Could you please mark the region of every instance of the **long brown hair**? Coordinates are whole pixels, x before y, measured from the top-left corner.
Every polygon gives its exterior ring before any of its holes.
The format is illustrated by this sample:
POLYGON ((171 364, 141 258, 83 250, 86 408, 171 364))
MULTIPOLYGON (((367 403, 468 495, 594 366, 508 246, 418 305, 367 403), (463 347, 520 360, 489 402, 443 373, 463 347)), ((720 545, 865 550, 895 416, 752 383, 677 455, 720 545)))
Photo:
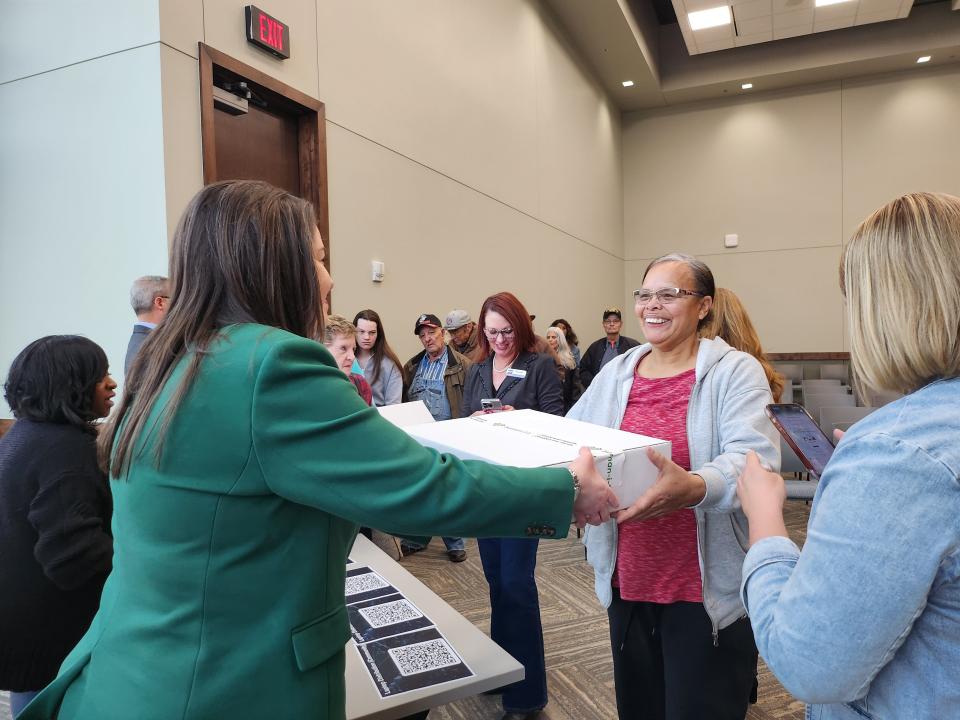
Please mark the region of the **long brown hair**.
POLYGON ((495 312, 503 316, 513 330, 516 341, 517 352, 536 352, 536 338, 528 311, 516 296, 509 292, 501 292, 487 298, 482 305, 478 321, 480 331, 478 335, 478 344, 476 355, 480 360, 484 360, 491 354, 492 349, 485 331, 485 324, 486 314, 491 311, 495 312))
POLYGON ((711 339, 719 336, 735 349, 748 353, 759 361, 764 371, 775 402, 779 402, 784 388, 784 377, 775 371, 762 348, 757 332, 738 296, 727 288, 716 288, 713 298, 712 313, 707 317, 707 322, 700 330, 700 337, 711 339))
POLYGON ((159 462, 168 426, 192 384, 211 343, 222 327, 236 323, 255 323, 280 328, 304 337, 317 339, 323 331, 323 315, 314 247, 315 217, 311 204, 267 183, 258 181, 227 181, 209 185, 195 195, 179 221, 172 243, 170 262, 171 304, 162 323, 148 335, 131 368, 120 405, 98 438, 100 464, 115 478, 127 472, 132 462, 135 442, 142 434, 153 405, 181 359, 188 358, 186 368, 164 410, 157 437, 155 462, 159 462))
MULTIPOLYGON (((377 336, 372 351, 373 367, 368 381, 372 386, 379 378, 382 360, 385 356, 396 366, 398 371, 402 372, 402 364, 396 354, 387 342, 381 319, 378 313, 371 309, 365 309, 356 314, 353 321, 355 327, 360 319, 375 323, 377 330, 377 336)), ((356 347, 359 351, 359 342, 356 347)))

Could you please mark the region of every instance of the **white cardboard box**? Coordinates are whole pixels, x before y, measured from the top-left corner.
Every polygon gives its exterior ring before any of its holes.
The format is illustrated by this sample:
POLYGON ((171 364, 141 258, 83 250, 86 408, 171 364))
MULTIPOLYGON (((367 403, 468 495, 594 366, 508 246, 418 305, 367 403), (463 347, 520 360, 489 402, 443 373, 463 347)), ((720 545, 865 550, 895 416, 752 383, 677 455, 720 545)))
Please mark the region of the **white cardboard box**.
POLYGON ((576 457, 581 446, 588 446, 594 455, 597 469, 607 480, 619 499, 621 508, 629 506, 655 482, 658 471, 646 456, 645 449, 650 446, 667 457, 671 457, 671 442, 530 410, 518 410, 404 427, 407 432, 422 444, 463 459, 482 460, 496 464, 523 467, 565 466, 576 457))
POLYGON ((417 400, 404 403, 384 406, 376 408, 383 417, 398 427, 403 428, 413 425, 435 423, 434 419, 430 412, 422 401, 417 400))

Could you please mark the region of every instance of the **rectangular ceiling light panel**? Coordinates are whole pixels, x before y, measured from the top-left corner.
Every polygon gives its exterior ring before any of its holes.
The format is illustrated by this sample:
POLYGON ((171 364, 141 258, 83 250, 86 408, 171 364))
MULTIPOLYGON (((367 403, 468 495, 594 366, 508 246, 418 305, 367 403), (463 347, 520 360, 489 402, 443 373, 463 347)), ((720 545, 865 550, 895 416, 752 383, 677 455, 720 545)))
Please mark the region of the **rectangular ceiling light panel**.
POLYGON ((695 31, 715 27, 731 24, 731 14, 729 6, 725 5, 717 7, 689 13, 688 17, 691 29, 695 31))

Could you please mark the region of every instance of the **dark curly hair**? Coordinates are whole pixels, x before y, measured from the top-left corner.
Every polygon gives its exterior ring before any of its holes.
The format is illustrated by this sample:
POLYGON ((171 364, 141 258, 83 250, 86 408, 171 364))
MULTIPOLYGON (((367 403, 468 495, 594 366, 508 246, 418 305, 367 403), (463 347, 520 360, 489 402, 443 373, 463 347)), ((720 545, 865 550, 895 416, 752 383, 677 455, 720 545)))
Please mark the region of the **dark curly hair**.
POLYGON ((68 424, 93 433, 93 422, 98 418, 93 408, 94 388, 108 374, 108 362, 106 354, 100 346, 85 337, 73 335, 53 335, 41 338, 31 343, 14 359, 4 386, 4 396, 15 418, 44 422, 68 424))

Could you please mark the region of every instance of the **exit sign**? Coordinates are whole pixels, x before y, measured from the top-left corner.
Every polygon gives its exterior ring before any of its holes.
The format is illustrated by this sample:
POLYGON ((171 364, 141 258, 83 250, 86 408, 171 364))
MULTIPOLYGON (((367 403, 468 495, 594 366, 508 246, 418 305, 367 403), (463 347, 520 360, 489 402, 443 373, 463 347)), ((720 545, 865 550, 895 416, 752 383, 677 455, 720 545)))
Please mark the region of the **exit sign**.
POLYGON ((246 33, 247 40, 251 43, 282 59, 290 58, 290 45, 289 26, 264 12, 255 6, 249 5, 245 7, 246 33))

